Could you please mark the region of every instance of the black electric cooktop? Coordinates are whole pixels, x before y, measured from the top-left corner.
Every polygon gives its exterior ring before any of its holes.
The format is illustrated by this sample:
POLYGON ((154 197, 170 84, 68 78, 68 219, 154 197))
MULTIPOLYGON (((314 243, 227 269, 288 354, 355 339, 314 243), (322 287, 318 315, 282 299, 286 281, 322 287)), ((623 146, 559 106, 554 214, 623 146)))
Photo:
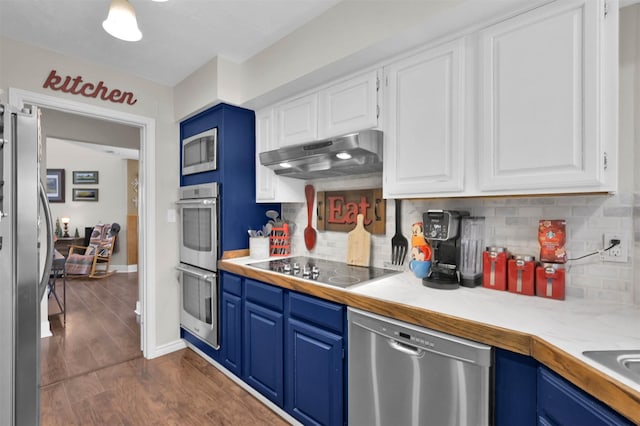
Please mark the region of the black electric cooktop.
POLYGON ((282 258, 247 264, 250 266, 283 274, 315 281, 325 284, 343 288, 356 284, 361 283, 378 278, 398 273, 398 271, 388 269, 373 267, 365 267, 349 265, 345 263, 302 256, 294 256, 296 257, 282 258))

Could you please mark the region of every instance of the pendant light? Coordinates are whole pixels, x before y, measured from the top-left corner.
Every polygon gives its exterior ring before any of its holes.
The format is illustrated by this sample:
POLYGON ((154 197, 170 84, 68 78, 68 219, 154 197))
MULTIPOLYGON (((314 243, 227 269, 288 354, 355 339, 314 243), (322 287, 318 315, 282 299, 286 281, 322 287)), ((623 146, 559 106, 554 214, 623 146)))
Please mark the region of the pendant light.
POLYGON ((142 34, 138 27, 135 12, 128 0, 112 0, 107 19, 102 24, 105 31, 114 37, 126 41, 138 41, 142 38, 142 34))

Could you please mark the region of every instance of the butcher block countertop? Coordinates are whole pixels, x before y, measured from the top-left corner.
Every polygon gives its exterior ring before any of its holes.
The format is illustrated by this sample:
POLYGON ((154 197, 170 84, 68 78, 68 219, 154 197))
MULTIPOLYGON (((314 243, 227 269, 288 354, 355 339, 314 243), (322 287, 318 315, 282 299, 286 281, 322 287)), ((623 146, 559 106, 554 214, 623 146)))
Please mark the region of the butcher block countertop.
POLYGON ((575 299, 561 301, 520 295, 481 288, 461 288, 451 291, 427 288, 409 271, 343 289, 252 267, 246 265, 260 260, 233 256, 244 255, 246 250, 224 254, 227 258, 219 261, 219 269, 278 286, 476 341, 511 351, 530 356, 640 425, 640 385, 582 355, 585 350, 640 349, 640 307, 636 306, 575 299))

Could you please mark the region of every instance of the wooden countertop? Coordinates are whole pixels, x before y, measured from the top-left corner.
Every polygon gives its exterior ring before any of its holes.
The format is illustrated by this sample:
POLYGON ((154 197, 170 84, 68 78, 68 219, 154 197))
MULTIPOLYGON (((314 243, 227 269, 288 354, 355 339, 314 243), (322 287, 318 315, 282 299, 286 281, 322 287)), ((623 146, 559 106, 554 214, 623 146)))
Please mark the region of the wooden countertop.
POLYGON ((559 301, 518 295, 481 288, 461 288, 455 291, 445 291, 426 288, 411 273, 403 273, 342 289, 251 267, 245 264, 258 261, 247 257, 248 251, 225 253, 225 259, 218 261, 219 269, 299 292, 476 341, 532 357, 636 423, 640 424, 640 385, 582 356, 582 350, 640 349, 640 307, 581 301, 559 301))

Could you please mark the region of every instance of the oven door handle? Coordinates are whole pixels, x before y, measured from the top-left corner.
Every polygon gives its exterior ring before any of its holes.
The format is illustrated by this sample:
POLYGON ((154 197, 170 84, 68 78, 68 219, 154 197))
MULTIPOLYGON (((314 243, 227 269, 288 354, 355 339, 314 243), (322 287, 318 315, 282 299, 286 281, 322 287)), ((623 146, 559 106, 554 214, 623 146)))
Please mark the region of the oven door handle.
POLYGON ((175 204, 180 205, 214 205, 216 204, 216 200, 217 199, 214 198, 210 199, 188 200, 180 200, 175 202, 175 204))
POLYGON ((201 273, 189 268, 181 266, 176 266, 175 269, 178 269, 177 270, 199 278, 205 281, 208 281, 213 282, 214 278, 215 278, 215 274, 213 274, 201 273))

